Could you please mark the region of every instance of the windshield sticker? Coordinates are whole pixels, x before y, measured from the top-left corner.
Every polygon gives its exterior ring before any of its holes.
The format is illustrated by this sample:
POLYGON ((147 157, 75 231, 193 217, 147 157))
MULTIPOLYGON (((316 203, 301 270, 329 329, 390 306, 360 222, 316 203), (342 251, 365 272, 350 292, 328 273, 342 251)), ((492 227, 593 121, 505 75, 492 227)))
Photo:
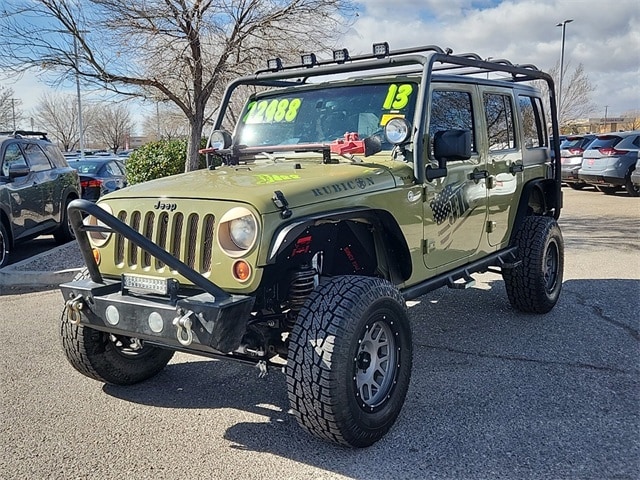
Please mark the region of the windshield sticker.
POLYGON ((263 100, 256 102, 251 102, 248 106, 247 113, 243 119, 244 123, 253 124, 281 122, 293 122, 296 118, 303 99, 297 98, 290 99, 286 98, 281 99, 263 100))
POLYGON ((399 85, 395 84, 390 84, 388 90, 387 95, 383 104, 383 110, 399 110, 403 109, 408 105, 411 93, 413 92, 413 88, 412 84, 403 84, 399 85))
POLYGON ((257 176, 258 180, 255 184, 260 185, 271 184, 291 180, 295 180, 300 178, 300 176, 296 174, 284 175, 258 174, 257 176))
POLYGON ((382 126, 386 126, 386 125, 391 119, 396 118, 405 118, 405 115, 395 113, 392 113, 388 114, 383 114, 380 121, 380 125, 382 126))

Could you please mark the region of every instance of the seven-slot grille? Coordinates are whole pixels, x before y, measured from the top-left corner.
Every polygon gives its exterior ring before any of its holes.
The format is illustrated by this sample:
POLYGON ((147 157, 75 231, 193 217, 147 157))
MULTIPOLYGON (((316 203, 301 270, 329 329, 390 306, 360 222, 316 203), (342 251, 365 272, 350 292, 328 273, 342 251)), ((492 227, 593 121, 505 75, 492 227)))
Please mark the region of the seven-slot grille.
MULTIPOLYGON (((174 213, 149 211, 145 212, 136 211, 132 212, 120 211, 117 218, 195 270, 203 274, 211 271, 215 218, 213 214, 199 215, 195 213, 185 214, 178 212, 174 213)), ((165 264, 152 256, 119 234, 115 236, 115 264, 121 268, 140 268, 146 270, 154 269, 159 271, 165 268, 165 264)))

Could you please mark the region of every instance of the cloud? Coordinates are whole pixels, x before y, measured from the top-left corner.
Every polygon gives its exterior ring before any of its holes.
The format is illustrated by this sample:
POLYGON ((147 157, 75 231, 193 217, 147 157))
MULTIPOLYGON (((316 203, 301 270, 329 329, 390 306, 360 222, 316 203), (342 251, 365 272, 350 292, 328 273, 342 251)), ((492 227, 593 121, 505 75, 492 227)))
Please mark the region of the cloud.
POLYGON ((591 0, 482 1, 472 0, 453 0, 447 3, 436 0, 396 0, 392 1, 368 0, 350 34, 344 40, 344 44, 353 53, 369 52, 373 42, 388 41, 392 49, 431 44, 453 48, 455 53, 475 52, 482 57, 506 58, 515 63, 532 63, 544 70, 552 68, 560 59, 562 30, 555 25, 567 19, 573 19, 565 27, 565 65, 576 67, 582 63, 589 78, 596 88, 591 98, 598 112, 608 104, 610 114, 620 114, 632 110, 640 110, 640 45, 639 12, 637 0, 618 0, 614 2, 595 2, 591 0))

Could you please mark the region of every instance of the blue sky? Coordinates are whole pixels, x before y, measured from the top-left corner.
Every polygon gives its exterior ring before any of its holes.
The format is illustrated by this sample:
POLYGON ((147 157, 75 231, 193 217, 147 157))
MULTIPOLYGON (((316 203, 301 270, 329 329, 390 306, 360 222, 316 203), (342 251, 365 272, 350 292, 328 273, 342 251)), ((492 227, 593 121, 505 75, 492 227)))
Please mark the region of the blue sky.
MULTIPOLYGON (((431 44, 453 48, 454 53, 473 52, 483 57, 506 58, 515 63, 532 63, 545 71, 554 66, 560 59, 562 29, 555 25, 569 18, 574 21, 566 26, 565 63, 571 71, 581 62, 595 90, 592 95, 593 109, 591 117, 603 117, 606 108, 609 117, 640 109, 640 0, 617 0, 610 2, 591 0, 446 0, 367 0, 361 2, 353 26, 341 43, 353 54, 369 52, 373 42, 388 41, 392 49, 431 44)), ((0 85, 13 88, 16 98, 20 98, 26 118, 42 93, 52 88, 32 75, 26 75, 17 82, 0 81, 0 85)), ((65 91, 74 95, 74 83, 59 85, 54 91, 65 91)))

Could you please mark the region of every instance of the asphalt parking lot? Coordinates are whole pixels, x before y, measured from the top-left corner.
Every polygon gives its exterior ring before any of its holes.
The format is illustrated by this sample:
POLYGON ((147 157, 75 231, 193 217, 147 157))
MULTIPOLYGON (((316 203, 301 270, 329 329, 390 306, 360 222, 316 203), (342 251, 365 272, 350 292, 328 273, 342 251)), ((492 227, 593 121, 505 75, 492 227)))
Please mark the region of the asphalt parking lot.
POLYGON ((640 198, 565 189, 565 207, 560 221, 567 249, 562 297, 553 312, 544 316, 521 315, 510 308, 500 276, 490 274, 478 275, 476 287, 466 291, 440 289, 424 297, 411 310, 414 347, 414 368, 407 400, 396 425, 384 439, 368 449, 349 450, 314 439, 302 431, 288 413, 285 376, 274 370, 262 380, 255 368, 179 354, 159 376, 130 388, 106 386, 77 374, 65 361, 58 339, 58 320, 63 300, 55 289, 1 296, 0 323, 4 328, 0 372, 1 393, 0 438, 0 479, 52 478, 57 479, 186 478, 289 479, 638 479, 640 463, 640 198))

